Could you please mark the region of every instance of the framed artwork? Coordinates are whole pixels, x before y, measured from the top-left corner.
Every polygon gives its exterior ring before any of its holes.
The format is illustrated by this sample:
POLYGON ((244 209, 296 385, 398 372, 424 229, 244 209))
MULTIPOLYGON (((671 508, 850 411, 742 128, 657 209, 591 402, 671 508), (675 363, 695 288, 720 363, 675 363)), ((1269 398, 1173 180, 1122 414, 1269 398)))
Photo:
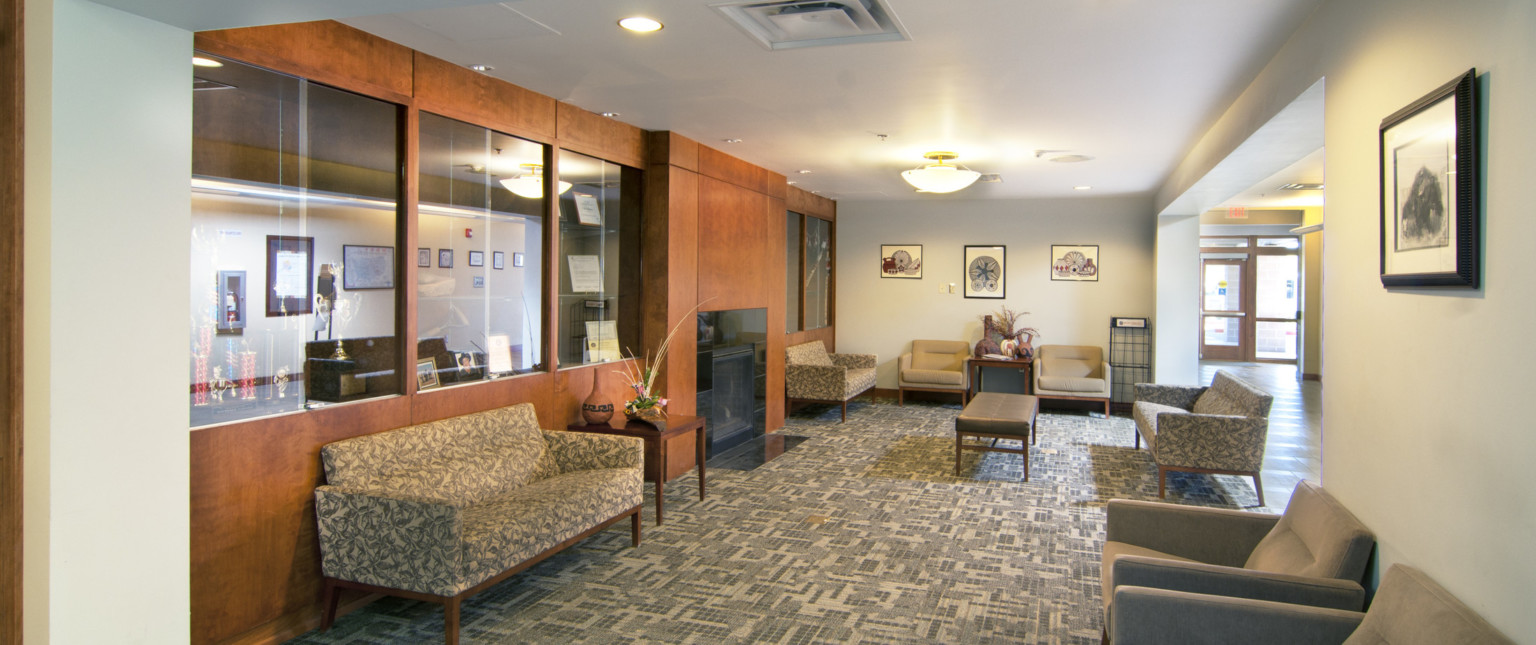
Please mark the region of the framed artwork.
POLYGON ((505 253, 498 251, 492 252, 492 265, 494 270, 501 270, 505 268, 505 253))
POLYGON ((1470 70, 1381 121, 1379 136, 1381 212, 1380 233, 1380 276, 1383 287, 1432 286, 1477 288, 1479 284, 1479 172, 1480 159, 1476 70, 1470 70))
POLYGON ((418 248, 417 263, 417 267, 427 268, 431 267, 431 248, 418 248))
POLYGON ((524 254, 520 252, 513 252, 513 267, 524 267, 524 254))
POLYGON ((342 276, 343 288, 347 290, 394 289, 395 267, 394 246, 382 246, 343 245, 343 255, 342 276))
POLYGON ((1051 279, 1058 281, 1099 281, 1099 247, 1095 245, 1051 245, 1052 264, 1051 269, 1051 279))
POLYGON ((219 332, 241 333, 246 324, 246 272, 233 270, 217 271, 217 314, 216 327, 219 332))
POLYGON ((312 312, 314 297, 314 270, 313 237, 267 235, 266 240, 266 287, 265 304, 266 316, 275 317, 308 314, 312 312))
POLYGON ((899 278, 922 279, 922 245, 899 245, 881 245, 881 278, 899 278))
POLYGON ((439 249, 438 254, 438 268, 453 268, 453 249, 439 249))
POLYGON ((964 249, 964 298, 1004 299, 1005 295, 1006 267, 1006 246, 978 246, 966 245, 964 249))
POLYGON ((484 253, 481 251, 469 251, 468 256, 468 265, 472 267, 482 267, 484 264, 484 253))
POLYGON ((416 365, 417 391, 438 387, 440 383, 436 369, 435 363, 435 359, 430 358, 419 360, 416 365))

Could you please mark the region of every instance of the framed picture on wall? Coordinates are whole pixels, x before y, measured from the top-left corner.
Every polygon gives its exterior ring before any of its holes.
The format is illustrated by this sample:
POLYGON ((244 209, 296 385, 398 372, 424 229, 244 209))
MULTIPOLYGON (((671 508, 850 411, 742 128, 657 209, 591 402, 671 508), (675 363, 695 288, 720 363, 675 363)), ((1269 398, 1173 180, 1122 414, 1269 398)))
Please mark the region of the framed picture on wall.
POLYGON ((524 267, 524 254, 520 252, 513 252, 513 267, 524 267))
POLYGON ((386 246, 343 245, 343 263, 342 267, 343 288, 347 290, 390 289, 394 287, 395 268, 394 247, 386 246))
POLYGON ((427 268, 431 267, 431 248, 418 248, 417 263, 417 267, 427 268))
POLYGON ((453 249, 439 249, 438 254, 438 268, 453 268, 453 249))
POLYGON ((1383 287, 1432 286, 1477 288, 1479 281, 1479 171, 1480 161, 1476 71, 1472 69, 1383 120, 1379 134, 1381 214, 1380 233, 1380 276, 1383 287))
POLYGON ((1057 281, 1098 281, 1099 265, 1099 247, 1095 245, 1051 245, 1052 264, 1051 269, 1051 279, 1057 281))
POLYGON ((1004 299, 1006 291, 1006 246, 978 246, 966 245, 964 249, 964 298, 1004 299))
POLYGON ((268 235, 266 239, 266 280, 265 301, 266 317, 276 317, 307 314, 312 312, 314 297, 314 238, 310 237, 268 235))
POLYGON ((468 256, 468 265, 472 267, 482 267, 484 264, 484 253, 481 251, 469 251, 468 256))
POLYGON ((899 278, 922 279, 922 244, 899 244, 897 245, 881 245, 881 278, 899 278))
POLYGON ((505 252, 495 251, 492 254, 492 265, 494 270, 501 270, 505 268, 505 252))

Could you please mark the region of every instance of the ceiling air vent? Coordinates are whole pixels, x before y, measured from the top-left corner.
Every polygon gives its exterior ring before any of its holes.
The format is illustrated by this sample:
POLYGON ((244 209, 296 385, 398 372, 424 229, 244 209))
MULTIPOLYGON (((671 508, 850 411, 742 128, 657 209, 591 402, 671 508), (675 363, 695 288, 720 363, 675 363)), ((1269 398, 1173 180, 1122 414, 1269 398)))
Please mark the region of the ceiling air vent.
POLYGON ((908 40, 909 36, 900 22, 880 0, 787 0, 772 2, 738 2, 710 5, 718 12, 769 50, 884 41, 908 40))

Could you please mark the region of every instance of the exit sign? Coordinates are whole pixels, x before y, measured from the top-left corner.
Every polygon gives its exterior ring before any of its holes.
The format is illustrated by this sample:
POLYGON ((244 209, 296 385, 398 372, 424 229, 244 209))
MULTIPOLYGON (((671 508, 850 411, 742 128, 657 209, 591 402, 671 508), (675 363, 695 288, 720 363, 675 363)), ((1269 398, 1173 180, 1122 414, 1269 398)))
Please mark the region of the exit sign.
POLYGON ((1247 219, 1248 217, 1245 207, 1232 207, 1227 210, 1227 219, 1247 219))

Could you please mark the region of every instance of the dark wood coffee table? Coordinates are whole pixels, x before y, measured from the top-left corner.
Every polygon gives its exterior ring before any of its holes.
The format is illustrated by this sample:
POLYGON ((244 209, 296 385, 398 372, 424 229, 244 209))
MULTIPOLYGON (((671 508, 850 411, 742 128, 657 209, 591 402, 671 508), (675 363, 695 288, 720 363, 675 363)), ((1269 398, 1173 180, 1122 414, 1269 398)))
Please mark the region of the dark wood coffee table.
POLYGON ((656 524, 661 525, 663 521, 664 485, 669 464, 667 446, 672 438, 688 432, 695 432, 696 467, 698 471, 699 489, 699 500, 705 499, 705 430, 704 417, 672 414, 666 418, 667 429, 659 432, 655 427, 639 422, 626 422, 624 417, 617 415, 606 425, 571 424, 567 430, 622 436, 637 437, 645 440, 645 471, 655 481, 656 524))
POLYGON ((1032 394, 1032 361, 1023 359, 1009 359, 977 358, 973 357, 967 360, 968 365, 966 369, 970 371, 970 397, 973 398, 982 391, 982 385, 981 378, 984 367, 1001 367, 1018 369, 1024 376, 1025 381, 1024 390, 1019 394, 1032 394))

